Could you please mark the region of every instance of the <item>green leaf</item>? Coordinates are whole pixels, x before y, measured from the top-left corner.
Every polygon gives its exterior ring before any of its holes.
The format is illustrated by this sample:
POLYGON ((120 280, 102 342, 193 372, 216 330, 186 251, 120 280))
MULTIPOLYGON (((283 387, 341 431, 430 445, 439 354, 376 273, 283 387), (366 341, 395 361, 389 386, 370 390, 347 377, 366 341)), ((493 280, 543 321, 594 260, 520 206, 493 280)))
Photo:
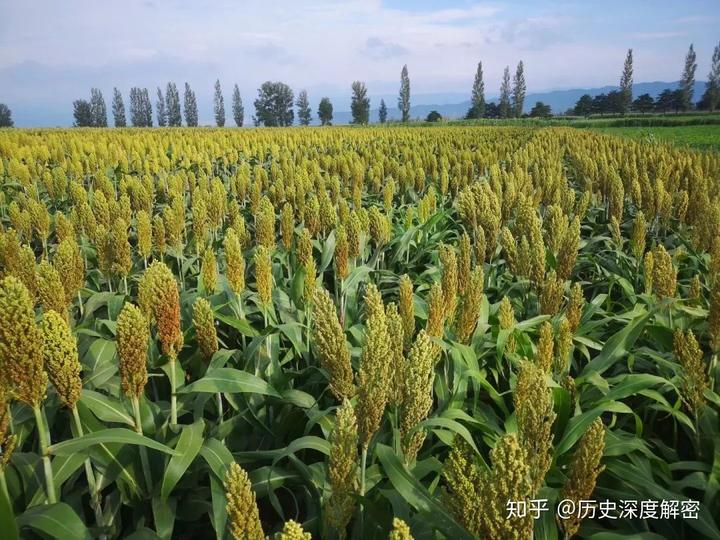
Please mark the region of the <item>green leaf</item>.
POLYGON ((280 398, 282 396, 264 380, 250 373, 232 368, 219 368, 208 372, 205 376, 194 382, 178 390, 178 393, 250 393, 274 396, 280 398))
POLYGON ((555 450, 555 455, 560 456, 571 449, 574 445, 584 434, 588 426, 598 417, 605 412, 610 412, 632 414, 633 410, 625 404, 618 402, 609 402, 574 417, 568 422, 568 426, 563 437, 555 450))
POLYGON ((106 422, 123 423, 134 427, 134 421, 132 417, 126 410, 120 401, 95 391, 83 389, 80 398, 80 402, 87 406, 99 420, 106 422))
POLYGON ((204 426, 204 422, 201 420, 191 425, 183 427, 182 432, 175 447, 176 455, 171 458, 165 470, 161 490, 161 497, 164 502, 175 486, 197 455, 204 441, 203 434, 204 426))
POLYGON ((644 329, 650 318, 652 311, 633 319, 619 331, 608 339, 599 355, 586 365, 581 374, 575 381, 578 385, 590 375, 594 373, 601 374, 624 356, 633 345, 644 329))
POLYGON ((128 429, 122 428, 110 428, 99 431, 86 434, 80 437, 54 444, 48 447, 48 453, 55 455, 68 455, 85 450, 96 445, 111 443, 127 444, 145 446, 151 449, 157 450, 174 456, 177 452, 162 444, 128 429))
POLYGON ((390 481, 394 487, 402 496, 407 503, 418 511, 426 514, 427 519, 431 521, 433 526, 453 540, 472 540, 473 536, 457 523, 442 505, 438 503, 414 476, 410 473, 390 447, 378 443, 376 453, 390 481))
POLYGON ((27 510, 17 518, 17 523, 20 528, 29 528, 55 538, 63 540, 83 540, 92 538, 89 531, 72 508, 65 503, 55 503, 55 504, 36 506, 27 510))
POLYGON ((12 506, 4 489, 0 489, 0 528, 3 532, 3 538, 10 540, 15 540, 19 539, 17 524, 13 513, 12 506))
POLYGON ((176 509, 177 503, 174 498, 169 501, 166 501, 158 497, 153 497, 152 502, 153 516, 158 537, 164 540, 171 540, 176 517, 176 509))
POLYGON ((227 468, 234 460, 233 456, 227 448, 224 443, 216 439, 207 439, 200 450, 200 455, 205 459, 213 473, 220 481, 224 480, 227 468))

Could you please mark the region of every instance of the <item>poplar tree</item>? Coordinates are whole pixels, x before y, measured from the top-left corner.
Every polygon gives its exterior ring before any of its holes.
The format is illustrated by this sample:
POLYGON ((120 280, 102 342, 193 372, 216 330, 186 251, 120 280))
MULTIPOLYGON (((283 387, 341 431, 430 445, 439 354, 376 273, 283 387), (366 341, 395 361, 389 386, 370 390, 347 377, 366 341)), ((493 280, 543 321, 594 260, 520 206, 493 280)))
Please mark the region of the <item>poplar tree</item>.
POLYGON ((301 90, 299 94, 296 103, 297 108, 298 106, 298 120, 301 125, 306 126, 310 124, 312 114, 311 109, 309 104, 308 95, 306 90, 301 90))
POLYGON ((237 127, 242 127, 244 122, 244 109, 238 85, 236 83, 234 86, 232 102, 233 117, 237 127))
POLYGON ((352 124, 367 124, 369 120, 370 101, 367 95, 367 89, 365 83, 360 81, 354 81, 351 86, 352 90, 351 108, 352 120, 352 124))
POLYGON ((144 87, 141 92, 141 110, 143 121, 143 127, 153 127, 152 112, 152 107, 148 89, 144 87))
POLYGON ((185 82, 184 103, 184 112, 186 125, 189 127, 197 127, 198 123, 198 112, 195 94, 190 87, 189 83, 185 82))
POLYGON ((504 72, 502 81, 500 89, 499 108, 499 116, 502 118, 508 118, 510 111, 510 81, 509 66, 506 66, 504 72))
POLYGON ((225 113, 224 100, 219 79, 217 79, 215 84, 214 101, 214 112, 216 124, 219 127, 224 127, 226 118, 225 113))
POLYGON ((121 92, 115 87, 113 90, 112 111, 114 120, 114 124, 116 128, 123 128, 127 126, 125 108, 121 92))
POLYGON ((629 111, 632 103, 633 65, 633 50, 629 48, 625 61, 623 71, 620 82, 621 104, 621 112, 624 114, 629 111))
POLYGON ((410 84, 407 65, 404 65, 401 72, 401 83, 398 100, 398 107, 401 112, 401 116, 402 122, 407 122, 410 118, 410 84))
POLYGON ((720 104, 720 44, 714 48, 714 50, 712 58, 711 69, 708 75, 707 89, 706 91, 708 103, 708 107, 711 112, 720 104))
POLYGON ((523 108, 526 91, 526 84, 524 74, 524 66, 521 59, 517 66, 513 82, 512 98, 513 102, 513 112, 515 117, 521 117, 523 113, 523 108))
POLYGON ((382 124, 386 123, 388 114, 388 110, 386 105, 384 101, 384 99, 381 99, 380 105, 378 113, 379 113, 379 122, 382 124))
POLYGON ((333 105, 328 97, 323 97, 319 104, 318 113, 318 117, 322 126, 331 125, 333 117, 333 105))
POLYGON ((685 59, 685 64, 680 84, 680 89, 682 93, 682 104, 685 110, 692 108, 692 100, 694 91, 695 77, 695 72, 697 68, 696 57, 693 44, 691 44, 685 59))
POLYGON ((167 124, 171 127, 177 127, 181 126, 182 122, 180 101, 179 92, 174 82, 168 82, 166 89, 165 97, 167 117, 167 124))
POLYGON ((471 98, 471 108, 469 116, 471 118, 483 118, 485 111, 485 105, 484 87, 482 62, 478 62, 477 68, 473 84, 471 98))
POLYGON ((159 127, 166 127, 168 122, 168 118, 166 104, 161 89, 157 86, 157 99, 156 103, 157 121, 159 127))
POLYGON ((92 119, 92 125, 95 127, 107 127, 107 108, 101 91, 96 88, 91 88, 91 94, 90 103, 92 119))

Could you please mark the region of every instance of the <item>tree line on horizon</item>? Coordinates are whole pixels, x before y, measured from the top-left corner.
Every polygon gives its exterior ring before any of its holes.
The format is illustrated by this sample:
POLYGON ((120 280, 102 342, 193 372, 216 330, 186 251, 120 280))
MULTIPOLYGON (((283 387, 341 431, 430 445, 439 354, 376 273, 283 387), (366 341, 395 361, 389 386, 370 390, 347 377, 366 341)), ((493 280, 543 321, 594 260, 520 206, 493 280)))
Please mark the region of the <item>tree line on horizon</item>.
MULTIPOLYGON (((666 89, 655 98, 646 93, 633 98, 633 50, 629 49, 626 56, 618 90, 593 96, 586 94, 579 98, 575 106, 565 111, 566 115, 588 116, 592 114, 617 114, 698 110, 714 111, 720 104, 720 45, 715 46, 705 92, 697 103, 693 102, 697 57, 692 43, 687 53, 679 89, 666 89)), ((129 120, 122 94, 115 86, 113 90, 111 109, 114 127, 152 127, 156 121, 158 127, 180 127, 184 122, 187 127, 198 127, 198 107, 196 97, 189 83, 185 82, 181 109, 180 92, 174 82, 168 82, 164 94, 161 88, 157 88, 155 99, 155 122, 153 118, 153 106, 148 88, 134 87, 129 90, 129 120)), ((523 114, 526 88, 524 63, 520 59, 511 82, 509 65, 504 70, 497 103, 486 101, 482 62, 478 62, 471 91, 470 107, 465 115, 465 119, 535 117, 550 117, 553 113, 550 106, 540 102, 535 103, 529 114, 523 114)), ((296 99, 291 88, 283 82, 266 81, 262 84, 254 101, 255 115, 251 118, 255 126, 277 127, 294 125, 296 113, 299 124, 306 126, 312 122, 312 112, 307 91, 301 90, 296 99)), ((108 127, 108 112, 102 92, 97 88, 91 88, 89 99, 78 99, 73 102, 74 127, 108 127)), ((370 124, 370 100, 365 82, 355 80, 351 86, 351 124, 370 124)), ((402 123, 410 120, 411 99, 408 67, 403 65, 397 103, 402 123)), ((218 127, 225 127, 226 115, 221 83, 217 79, 214 88, 213 107, 215 123, 218 127)), ((245 120, 245 112, 238 85, 234 84, 232 95, 232 117, 236 126, 243 127, 245 120)), ((317 115, 320 125, 332 125, 333 105, 327 96, 319 101, 317 115)), ((0 102, 0 128, 13 126, 10 109, 0 102)), ((388 107, 382 98, 378 110, 378 120, 382 125, 388 121, 388 107)), ((433 120, 441 119, 440 114, 434 111, 433 120)))

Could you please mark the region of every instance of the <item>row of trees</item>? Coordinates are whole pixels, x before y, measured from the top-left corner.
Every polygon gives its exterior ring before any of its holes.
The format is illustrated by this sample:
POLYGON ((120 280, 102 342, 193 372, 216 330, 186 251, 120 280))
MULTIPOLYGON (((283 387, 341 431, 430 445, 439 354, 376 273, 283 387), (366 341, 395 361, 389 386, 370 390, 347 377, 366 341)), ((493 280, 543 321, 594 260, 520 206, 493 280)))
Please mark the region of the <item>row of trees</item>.
POLYGON ((505 66, 500 88, 500 95, 498 104, 492 103, 486 103, 484 94, 485 90, 483 75, 482 62, 478 63, 471 93, 471 105, 465 117, 467 119, 492 118, 506 118, 522 116, 526 92, 526 85, 523 60, 518 63, 511 85, 510 71, 509 66, 505 66))
MULTIPOLYGON (((161 127, 173 127, 182 126, 183 115, 187 126, 195 128, 198 124, 198 111, 196 95, 187 82, 184 87, 183 104, 181 112, 180 92, 174 82, 168 82, 164 96, 161 88, 157 87, 155 107, 157 125, 161 127)), ((74 125, 78 127, 107 127, 108 123, 107 110, 102 92, 96 88, 92 88, 89 100, 81 99, 73 102, 74 125)), ((153 109, 148 88, 133 87, 130 91, 130 107, 129 111, 130 123, 133 127, 153 127, 153 109)), ((122 94, 118 89, 113 88, 112 113, 115 127, 124 127, 128 125, 125 106, 122 94)), ((216 124, 221 127, 225 125, 225 112, 224 101, 219 80, 215 84, 214 108, 216 124)), ((244 109, 238 86, 235 84, 233 94, 232 113, 237 126, 241 127, 244 122, 244 109)))
MULTIPOLYGON (((646 93, 633 100, 633 50, 629 49, 624 63, 619 90, 595 96, 583 95, 568 113, 585 116, 595 114, 681 110, 692 109, 697 62, 693 44, 688 50, 679 89, 673 91, 667 88, 655 99, 646 93)), ((478 63, 471 92, 471 102, 466 119, 522 117, 526 91, 524 65, 522 59, 517 66, 511 82, 509 65, 505 67, 500 87, 500 95, 497 103, 486 103, 482 63, 478 63)), ((285 83, 268 81, 261 85, 254 103, 256 113, 253 119, 254 124, 270 127, 293 125, 297 107, 297 121, 302 125, 309 125, 313 119, 307 91, 303 89, 295 99, 292 89, 285 83)), ((93 88, 89 100, 74 101, 75 126, 107 127, 107 114, 104 99, 99 89, 93 88)), ((180 95, 173 82, 167 84, 165 96, 158 87, 156 102, 157 124, 161 126, 181 126, 180 95)), ((132 88, 130 94, 130 121, 133 126, 148 127, 153 125, 151 102, 146 88, 132 88)), ((714 50, 706 91, 697 106, 712 111, 720 104, 720 44, 714 50)), ((352 124, 369 124, 370 102, 365 82, 355 80, 351 86, 352 93, 351 106, 352 124)), ((405 64, 401 71, 397 104, 402 122, 409 122, 411 105, 409 70, 405 64)), ((198 112, 195 94, 185 82, 184 103, 185 125, 193 127, 198 125, 198 112)), ((220 81, 216 79, 213 103, 216 126, 223 127, 226 121, 224 101, 220 81)), ((114 88, 112 109, 115 127, 126 127, 125 109, 120 91, 114 88)), ((233 91, 232 113, 237 127, 244 124, 244 109, 237 83, 233 91)), ((333 106, 328 97, 322 97, 317 113, 321 125, 331 125, 333 117, 333 106)), ((548 105, 538 101, 531 111, 530 116, 550 116, 552 111, 548 105)), ((386 123, 389 110, 382 99, 378 110, 380 123, 386 123)))
POLYGON ((620 89, 594 96, 587 94, 580 97, 573 109, 567 112, 572 114, 586 116, 593 114, 625 114, 632 111, 644 113, 651 112, 687 111, 695 107, 702 110, 714 111, 720 104, 720 44, 714 48, 711 65, 705 92, 697 103, 693 103, 697 59, 693 44, 691 44, 687 53, 679 86, 676 90, 665 89, 655 98, 646 93, 633 100, 633 49, 628 49, 620 81, 620 89))

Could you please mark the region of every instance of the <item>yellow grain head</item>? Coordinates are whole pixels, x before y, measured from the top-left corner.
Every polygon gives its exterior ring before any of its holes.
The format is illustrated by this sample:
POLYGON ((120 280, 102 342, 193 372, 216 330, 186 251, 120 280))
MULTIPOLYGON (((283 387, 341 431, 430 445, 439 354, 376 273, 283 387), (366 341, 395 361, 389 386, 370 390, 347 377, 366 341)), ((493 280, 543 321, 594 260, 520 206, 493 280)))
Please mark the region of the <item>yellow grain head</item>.
POLYGON ((389 395, 390 379, 390 345, 385 308, 380 293, 375 285, 371 283, 367 287, 364 298, 366 318, 365 325, 365 337, 360 362, 358 378, 359 387, 358 396, 358 409, 357 413, 361 443, 367 448, 372 437, 377 430, 381 422, 389 395))
POLYGON ((61 279, 60 275, 53 265, 44 260, 37 266, 37 294, 39 302, 43 307, 44 312, 52 310, 61 313, 65 316, 67 309, 66 296, 61 279))
POLYGON ((36 259, 33 251, 28 245, 23 245, 18 253, 15 267, 11 269, 11 274, 17 277, 27 288, 32 298, 36 298, 38 294, 38 285, 36 267, 36 259))
POLYGON ((129 273, 132 267, 132 250, 128 239, 127 228, 127 223, 122 219, 115 219, 110 230, 110 247, 112 259, 111 270, 112 274, 122 277, 126 277, 129 273))
POLYGON ((195 328, 197 341, 201 354, 206 361, 209 361, 218 349, 218 343, 213 312, 210 304, 205 298, 197 298, 193 306, 193 325, 195 328))
POLYGON ((576 261, 580 240, 580 222, 578 217, 575 217, 567 229, 563 238, 560 248, 558 256, 557 273, 560 279, 565 280, 570 278, 576 261))
POLYGON ((309 262, 313 255, 312 239, 309 231, 305 228, 303 228, 300 233, 296 246, 296 256, 301 266, 306 266, 309 262))
POLYGON ((399 312, 397 304, 391 303, 386 306, 386 313, 390 350, 390 358, 388 359, 391 363, 390 373, 392 380, 388 402, 397 406, 402 403, 405 372, 405 357, 403 351, 404 337, 403 322, 399 312))
POLYGON ((482 502, 480 498, 481 480, 480 472, 474 462, 473 450, 464 439, 456 437, 453 447, 443 465, 442 474, 448 490, 444 495, 444 501, 454 518, 475 536, 481 536, 481 521, 485 510, 482 506, 482 502))
POLYGON ((347 233, 344 226, 340 225, 336 230, 336 240, 334 256, 334 262, 336 277, 341 280, 347 278, 349 271, 349 249, 347 233))
POLYGON ((257 247, 254 256, 256 286, 260 302, 265 310, 271 305, 272 299, 272 289, 273 285, 272 266, 270 251, 267 247, 261 245, 257 247))
POLYGON ((638 261, 642 258, 645 250, 647 230, 647 224, 643 211, 638 210, 633 222, 633 226, 631 244, 633 254, 638 261))
POLYGON ((654 255, 652 251, 645 252, 643 263, 643 269, 645 285, 645 291, 647 294, 651 294, 653 289, 654 269, 654 255))
POLYGON ((136 226, 137 246, 138 252, 142 259, 146 260, 152 254, 152 228, 150 216, 146 210, 140 210, 137 214, 136 226))
POLYGON ((393 527, 389 535, 388 540, 414 540, 410 529, 406 522, 401 519, 397 517, 393 519, 393 527))
POLYGON ((225 232, 223 243, 226 267, 226 277, 230 288, 235 294, 239 294, 245 289, 245 262, 240 242, 238 236, 233 228, 228 228, 225 232))
POLYGON ((457 259, 458 273, 458 292, 462 295, 464 294, 469 284, 472 267, 472 249, 470 237, 467 233, 464 233, 460 238, 458 255, 457 259))
POLYGON ((355 412, 349 401, 345 400, 342 406, 338 409, 334 428, 330 438, 331 447, 329 456, 328 475, 331 491, 331 495, 325 503, 324 513, 326 524, 341 539, 345 539, 347 526, 355 511, 356 505, 355 495, 358 489, 358 429, 355 412))
POLYGON ((432 406, 433 400, 433 393, 435 346, 425 332, 421 329, 411 349, 402 371, 404 381, 402 389, 403 394, 400 412, 400 424, 403 452, 407 463, 414 462, 426 436, 426 432, 423 428, 412 433, 411 432, 419 423, 426 418, 432 406))
POLYGON ((58 211, 55 215, 55 230, 59 243, 66 239, 73 238, 75 237, 75 227, 72 221, 67 218, 62 212, 58 211))
MULTIPOLYGON (((583 436, 573 457, 568 473, 568 478, 561 492, 560 498, 574 501, 576 505, 581 501, 590 499, 593 493, 598 478, 604 467, 600 464, 604 450, 605 428, 601 419, 597 418, 588 428, 583 436)), ((577 512, 568 519, 558 520, 565 533, 565 538, 572 538, 580 528, 581 520, 577 512)))
POLYGON ((43 369, 42 334, 36 325, 32 299, 27 289, 20 280, 13 276, 9 276, 0 281, 0 380, 4 381, 4 386, 13 398, 17 399, 32 407, 39 406, 45 396, 47 378, 43 369))
POLYGON ((404 348, 409 349, 413 339, 415 331, 414 302, 413 299, 413 285, 412 281, 408 275, 404 274, 399 281, 399 311, 402 319, 403 327, 403 334, 404 348))
POLYGON ((688 293, 688 298, 691 300, 699 300, 701 297, 701 283, 700 276, 696 274, 693 277, 691 281, 688 293))
POLYGON ((554 342, 551 322, 546 321, 541 325, 538 340, 534 360, 535 365, 544 373, 549 373, 553 362, 554 342))
POLYGON ((9 389, 5 387, 5 382, 0 380, 0 472, 3 472, 9 462, 15 448, 17 440, 16 435, 10 433, 10 423, 11 419, 10 410, 10 405, 12 398, 9 392, 9 389))
POLYGON ((532 493, 536 495, 543 484, 545 475, 549 469, 552 459, 551 451, 552 445, 552 426, 556 415, 553 411, 553 402, 552 391, 547 386, 544 372, 531 363, 525 360, 520 366, 513 398, 518 428, 518 436, 520 442, 526 450, 530 467, 532 483, 532 493))
POLYGON ((461 306, 456 323, 456 338, 462 343, 468 343, 474 332, 478 321, 483 294, 483 287, 484 275, 482 266, 478 266, 470 273, 470 279, 461 302, 461 306))
POLYGON ((653 269, 653 287, 656 294, 661 298, 674 297, 676 292, 677 284, 677 270, 672 261, 672 258, 662 245, 658 245, 653 251, 654 264, 653 269))
POLYGON ((569 369, 571 360, 571 351, 573 335, 571 324, 566 317, 563 317, 559 324, 557 335, 557 344, 555 356, 553 362, 553 372, 558 376, 566 373, 569 369))
POLYGON ((428 316, 426 328, 426 332, 432 337, 442 337, 444 332, 444 327, 446 310, 443 295, 443 290, 441 284, 434 282, 429 292, 427 301, 428 307, 428 316))
POLYGON ((569 326, 570 331, 574 333, 579 326, 584 308, 585 301, 580 283, 576 283, 572 286, 568 305, 566 311, 566 316, 569 326))
POLYGON ((158 215, 153 220, 153 242, 155 251, 161 259, 165 253, 166 247, 166 241, 165 226, 162 217, 158 215))
POLYGON ((500 243, 502 247, 506 263, 511 273, 517 273, 519 261, 519 256, 517 243, 511 231, 507 227, 503 227, 500 234, 500 243))
POLYGON ((309 533, 306 533, 300 524, 292 520, 285 522, 282 531, 276 535, 276 540, 311 540, 313 536, 309 533))
POLYGON ((218 277, 216 257, 213 249, 209 246, 204 252, 202 256, 201 271, 201 277, 205 294, 212 295, 217 288, 217 281, 218 277))
POLYGON ((247 472, 234 461, 227 470, 224 484, 227 502, 226 507, 228 518, 228 524, 231 535, 234 540, 264 540, 264 534, 260 520, 255 494, 247 472))
POLYGON ((269 199, 265 196, 260 201, 257 212, 255 215, 255 228, 256 244, 270 248, 274 248, 275 244, 275 211, 273 206, 269 199))
POLYGON ((284 247, 288 252, 291 249, 294 235, 294 218, 292 206, 291 204, 286 202, 282 207, 281 216, 281 230, 282 240, 284 247))
POLYGON ((141 279, 138 296, 141 308, 155 323, 157 327, 157 334, 160 341, 163 354, 174 355, 183 347, 183 337, 181 328, 179 294, 177 284, 170 270, 164 263, 156 261, 150 266, 141 279))
POLYGON ((125 395, 132 398, 142 396, 144 388, 147 382, 147 358, 149 334, 149 328, 148 321, 139 308, 133 304, 127 302, 123 307, 117 319, 116 341, 119 360, 119 370, 122 390, 125 395))
POLYGON ((56 389, 59 398, 62 404, 69 408, 73 409, 80 396, 82 385, 80 373, 81 367, 79 360, 76 340, 64 316, 55 311, 47 311, 44 316, 41 326, 43 341, 43 355, 45 368, 50 380, 56 389))
POLYGON ((551 270, 547 275, 543 284, 540 296, 540 310, 541 314, 554 316, 559 312, 563 297, 564 287, 564 282, 562 278, 556 275, 555 271, 551 270))
POLYGON ((705 364, 703 360, 703 353, 692 331, 683 332, 678 328, 674 334, 674 348, 675 354, 683 369, 683 400, 693 414, 697 417, 700 409, 705 402, 704 393, 709 387, 709 383, 705 364))
POLYGON ((362 227, 359 216, 354 209, 350 214, 348 222, 348 238, 349 256, 354 259, 360 255, 360 240, 362 232, 362 227))
POLYGON ((455 312, 457 304, 458 278, 458 269, 456 252, 452 246, 445 245, 441 245, 439 255, 442 268, 442 277, 441 281, 443 296, 443 300, 445 307, 445 319, 451 322, 454 321, 455 312))

